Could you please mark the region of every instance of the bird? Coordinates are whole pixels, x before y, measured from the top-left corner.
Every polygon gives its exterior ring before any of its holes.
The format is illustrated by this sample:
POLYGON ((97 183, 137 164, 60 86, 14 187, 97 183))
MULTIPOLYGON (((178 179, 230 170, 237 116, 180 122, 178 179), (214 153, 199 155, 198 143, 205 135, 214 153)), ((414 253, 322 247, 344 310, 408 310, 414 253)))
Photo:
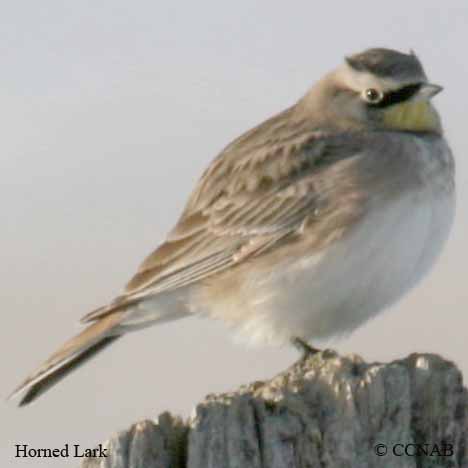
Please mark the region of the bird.
POLYGON ((399 300, 430 271, 448 238, 455 212, 454 158, 444 135, 441 119, 431 99, 443 89, 429 81, 419 58, 413 51, 406 53, 386 48, 371 48, 345 57, 339 65, 316 82, 296 103, 248 131, 227 145, 203 172, 175 226, 160 245, 143 262, 120 294, 107 304, 85 315, 81 321, 88 326, 58 349, 10 395, 21 395, 20 406, 30 403, 80 365, 131 331, 195 315, 220 320, 233 329, 234 335, 249 344, 295 345, 305 352, 316 353, 315 342, 346 335, 399 300))

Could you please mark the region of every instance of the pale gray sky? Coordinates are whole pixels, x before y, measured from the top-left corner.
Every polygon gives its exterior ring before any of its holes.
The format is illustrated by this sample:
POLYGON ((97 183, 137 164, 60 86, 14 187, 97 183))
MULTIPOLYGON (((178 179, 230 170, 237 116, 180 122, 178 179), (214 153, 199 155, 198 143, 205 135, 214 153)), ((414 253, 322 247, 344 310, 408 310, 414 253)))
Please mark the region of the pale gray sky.
MULTIPOLYGON (((466 374, 468 370, 466 331, 468 327, 466 273, 468 218, 465 207, 468 201, 466 90, 468 67, 466 60, 468 5, 465 0, 412 2, 396 0, 384 5, 373 2, 318 2, 304 1, 168 2, 111 0, 70 2, 28 2, 21 0, 2 5, 0 17, 0 90, 2 138, 0 145, 0 263, 2 326, 0 330, 1 396, 5 395, 64 340, 77 331, 80 316, 116 295, 146 254, 155 247, 175 221, 190 190, 205 166, 229 140, 295 101, 322 74, 341 62, 343 56, 373 45, 407 50, 413 48, 422 60, 431 79, 445 86, 445 92, 435 98, 457 159, 459 208, 452 238, 432 274, 403 301, 344 340, 329 344, 343 353, 357 352, 369 361, 397 359, 415 351, 433 351, 456 361, 466 374)), ((274 375, 293 362, 298 354, 288 349, 249 350, 233 344, 228 332, 221 324, 192 319, 146 330, 125 338, 53 389, 34 405, 18 410, 11 404, 0 404, 0 458, 2 466, 61 467, 78 465, 78 460, 14 460, 14 443, 44 448, 61 447, 66 442, 90 447, 141 418, 151 418, 166 409, 186 415, 206 393, 231 390, 240 384, 274 375)))

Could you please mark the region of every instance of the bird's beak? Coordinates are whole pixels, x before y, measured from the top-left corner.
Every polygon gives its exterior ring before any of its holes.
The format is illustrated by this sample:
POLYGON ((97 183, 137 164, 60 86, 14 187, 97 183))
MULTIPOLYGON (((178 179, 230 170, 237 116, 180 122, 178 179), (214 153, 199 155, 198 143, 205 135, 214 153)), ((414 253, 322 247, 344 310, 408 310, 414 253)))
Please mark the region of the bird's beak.
POLYGON ((417 99, 420 100, 428 100, 432 98, 443 90, 443 87, 439 85, 435 84, 427 83, 423 83, 417 94, 417 99))

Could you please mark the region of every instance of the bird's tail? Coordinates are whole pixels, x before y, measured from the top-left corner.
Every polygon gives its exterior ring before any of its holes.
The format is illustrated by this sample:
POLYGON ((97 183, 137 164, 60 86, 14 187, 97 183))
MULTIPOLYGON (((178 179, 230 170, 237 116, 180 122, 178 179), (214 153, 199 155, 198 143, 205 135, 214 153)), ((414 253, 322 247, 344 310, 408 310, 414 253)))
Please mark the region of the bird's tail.
POLYGON ((71 372, 120 337, 117 331, 124 311, 118 311, 95 322, 67 342, 57 351, 49 357, 39 369, 30 375, 24 382, 20 384, 8 398, 12 398, 19 394, 24 393, 19 403, 20 406, 30 403, 71 372))

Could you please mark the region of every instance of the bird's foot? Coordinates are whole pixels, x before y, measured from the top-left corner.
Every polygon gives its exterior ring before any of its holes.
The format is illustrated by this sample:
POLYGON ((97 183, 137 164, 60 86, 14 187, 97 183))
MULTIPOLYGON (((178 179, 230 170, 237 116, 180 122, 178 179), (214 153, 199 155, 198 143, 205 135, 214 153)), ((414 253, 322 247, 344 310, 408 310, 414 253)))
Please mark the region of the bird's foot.
POLYGON ((321 350, 313 347, 303 340, 297 337, 296 337, 291 340, 292 345, 302 354, 301 359, 305 360, 321 351, 321 350))

